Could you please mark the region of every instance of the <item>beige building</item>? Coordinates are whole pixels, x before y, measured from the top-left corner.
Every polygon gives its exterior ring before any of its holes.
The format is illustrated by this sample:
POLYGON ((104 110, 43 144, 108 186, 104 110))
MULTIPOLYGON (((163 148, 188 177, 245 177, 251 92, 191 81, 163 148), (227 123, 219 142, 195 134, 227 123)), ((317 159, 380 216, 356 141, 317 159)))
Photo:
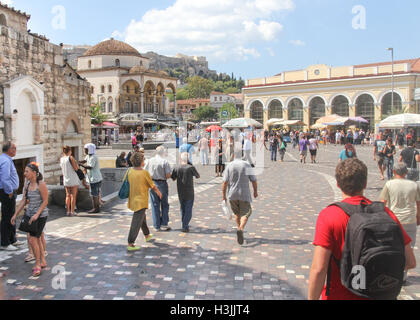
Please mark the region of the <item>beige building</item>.
POLYGON ((243 90, 246 117, 253 118, 262 123, 267 127, 266 122, 272 118, 282 118, 286 120, 301 120, 306 124, 305 128, 307 129, 323 116, 334 114, 349 117, 361 116, 369 121, 371 129, 388 115, 405 112, 419 113, 419 106, 414 97, 415 89, 420 87, 420 59, 398 61, 360 65, 340 67, 330 67, 326 65, 314 65, 302 70, 284 72, 272 77, 248 80, 243 90), (392 99, 392 84, 394 78, 394 99, 392 99))
POLYGON ((35 161, 39 163, 41 171, 48 184, 56 184, 60 182, 61 170, 59 163, 63 145, 69 145, 77 158, 83 156, 83 145, 91 141, 90 116, 90 101, 89 84, 78 75, 63 59, 63 47, 51 43, 45 37, 29 32, 27 26, 30 16, 11 7, 0 4, 0 144, 11 140, 17 145, 17 154, 14 160, 20 177, 22 186, 24 168, 28 162, 35 161))
POLYGON ((78 58, 78 73, 89 81, 91 85, 92 102, 99 102, 102 106, 102 111, 112 117, 124 114, 141 114, 144 118, 167 115, 173 115, 175 110, 171 110, 167 93, 173 93, 176 97, 177 79, 169 77, 167 73, 163 71, 154 71, 149 68, 150 62, 149 58, 142 56, 136 49, 125 43, 114 39, 111 39, 100 43, 86 51, 82 56, 78 58))

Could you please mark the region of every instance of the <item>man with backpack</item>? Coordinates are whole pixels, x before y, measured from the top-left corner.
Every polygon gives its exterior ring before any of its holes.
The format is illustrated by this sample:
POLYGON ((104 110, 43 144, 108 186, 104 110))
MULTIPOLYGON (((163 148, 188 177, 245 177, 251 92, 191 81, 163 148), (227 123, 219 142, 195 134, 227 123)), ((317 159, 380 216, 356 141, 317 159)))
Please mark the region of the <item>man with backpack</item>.
POLYGON ((332 205, 323 210, 319 215, 316 228, 314 244, 315 248, 313 262, 310 274, 308 296, 309 300, 318 300, 322 295, 322 300, 356 300, 373 299, 381 300, 396 299, 400 292, 403 283, 404 271, 416 267, 416 262, 413 251, 410 245, 411 240, 394 214, 380 202, 373 203, 363 195, 367 185, 368 170, 365 164, 357 159, 349 159, 340 163, 336 169, 336 176, 337 184, 343 194, 343 201, 332 205))

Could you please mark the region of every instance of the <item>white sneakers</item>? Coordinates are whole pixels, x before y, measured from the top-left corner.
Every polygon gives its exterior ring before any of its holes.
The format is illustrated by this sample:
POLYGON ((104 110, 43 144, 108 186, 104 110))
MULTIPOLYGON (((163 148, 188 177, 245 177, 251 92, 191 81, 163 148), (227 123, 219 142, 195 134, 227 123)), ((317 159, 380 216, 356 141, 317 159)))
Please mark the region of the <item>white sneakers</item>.
POLYGON ((12 245, 10 245, 6 247, 1 246, 3 247, 0 247, 0 250, 7 251, 16 251, 20 250, 16 247, 12 245))
POLYGON ((12 245, 16 247, 22 246, 26 244, 26 242, 18 241, 12 244, 12 245))
POLYGON ((0 247, 0 250, 7 251, 17 251, 21 249, 17 247, 20 247, 26 244, 25 242, 20 241, 16 241, 16 242, 10 245, 5 247, 3 246, 0 247))

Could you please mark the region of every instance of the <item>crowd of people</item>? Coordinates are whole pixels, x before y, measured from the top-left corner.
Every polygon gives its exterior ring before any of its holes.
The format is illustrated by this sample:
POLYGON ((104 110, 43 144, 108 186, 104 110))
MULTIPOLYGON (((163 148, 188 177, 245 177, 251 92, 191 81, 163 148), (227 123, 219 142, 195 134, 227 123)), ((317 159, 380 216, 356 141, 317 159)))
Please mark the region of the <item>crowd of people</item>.
MULTIPOLYGON (((265 132, 264 147, 271 152, 271 161, 276 162, 278 152, 282 163, 289 143, 299 148, 300 162, 304 165, 309 151, 312 164, 317 163, 317 152, 321 143, 339 143, 345 145, 340 154, 335 176, 337 183, 343 194, 343 201, 329 206, 320 213, 317 221, 314 244, 315 248, 310 275, 308 293, 309 299, 346 300, 372 298, 375 294, 365 291, 364 295, 348 286, 343 278, 345 273, 340 271, 354 245, 348 240, 352 218, 357 213, 361 216, 370 212, 377 214, 377 221, 390 224, 399 235, 388 244, 388 250, 392 245, 395 250, 395 261, 401 261, 400 265, 389 264, 394 273, 394 288, 400 287, 407 278, 407 271, 417 266, 413 251, 416 240, 417 227, 420 223, 420 193, 418 164, 420 155, 415 148, 415 137, 412 133, 402 138, 402 131, 393 138, 389 132, 380 132, 377 137, 363 131, 351 132, 343 138, 342 133, 338 131, 333 141, 331 134, 325 131, 317 133, 289 132, 265 132), (377 162, 382 180, 386 170, 388 179, 376 203, 363 195, 367 185, 367 166, 358 158, 355 145, 372 141, 374 150, 373 159, 377 162), (396 144, 401 152, 398 161, 394 159, 397 153, 396 144)), ((216 177, 222 177, 222 200, 229 205, 234 214, 237 227, 237 241, 240 246, 244 244, 244 230, 253 212, 252 201, 258 197, 258 183, 254 170, 255 164, 252 158, 252 149, 258 138, 254 132, 241 130, 237 135, 221 132, 217 134, 202 133, 196 148, 184 137, 178 146, 179 164, 172 168, 169 162, 167 150, 162 146, 158 147, 154 156, 147 160, 143 147, 143 139, 139 130, 132 152, 127 155, 123 153, 117 158, 116 167, 127 168, 125 179, 129 184, 128 208, 132 211, 133 215, 127 241, 127 252, 140 251, 136 243, 141 228, 146 242, 153 241, 153 236, 147 224, 146 211, 151 206, 154 232, 170 232, 169 179, 176 181, 183 233, 189 233, 195 200, 194 179, 201 179, 200 174, 194 164, 194 155, 198 154, 202 166, 210 165, 210 154, 214 155, 216 177)), ((0 194, 2 219, 1 224, 1 250, 15 251, 26 244, 16 239, 16 219, 24 210, 24 218, 33 228, 26 232, 29 252, 25 258, 25 262, 36 261, 31 275, 38 277, 47 266, 47 251, 44 230, 48 217, 48 191, 37 163, 29 163, 25 169, 22 201, 16 207, 16 191, 20 186, 13 158, 16 154, 16 147, 11 141, 3 145, 3 152, 0 156, 0 194)), ((92 214, 101 212, 101 186, 103 181, 95 146, 89 143, 85 147, 85 158, 82 162, 74 159, 70 146, 63 147, 63 155, 60 161, 66 195, 66 216, 74 216, 79 185, 91 191, 93 209, 88 213, 92 214)), ((371 261, 374 266, 379 266, 378 258, 371 261)), ((381 237, 373 232, 365 237, 381 237)), ((387 243, 384 239, 373 239, 378 243, 387 243)), ((389 272, 378 267, 375 272, 389 272)), ((382 262, 388 261, 384 254, 382 262)), ((372 283, 372 291, 377 289, 372 283)))

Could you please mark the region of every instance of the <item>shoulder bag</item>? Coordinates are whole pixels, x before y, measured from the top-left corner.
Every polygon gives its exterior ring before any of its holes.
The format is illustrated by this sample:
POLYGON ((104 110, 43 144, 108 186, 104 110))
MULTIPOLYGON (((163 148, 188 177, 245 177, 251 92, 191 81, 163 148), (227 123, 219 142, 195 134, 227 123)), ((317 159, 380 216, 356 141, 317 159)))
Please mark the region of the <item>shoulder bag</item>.
MULTIPOLYGON (((18 229, 23 232, 26 233, 36 233, 38 230, 38 220, 34 221, 30 224, 29 221, 32 218, 26 215, 26 210, 25 208, 25 213, 22 219, 18 229)), ((25 195, 25 200, 28 201, 28 191, 30 183, 28 183, 26 188, 25 195)))
POLYGON ((124 178, 123 183, 120 189, 119 194, 119 198, 122 200, 128 199, 129 198, 130 190, 130 185, 128 180, 128 176, 131 170, 132 169, 129 169, 126 174, 124 178))

